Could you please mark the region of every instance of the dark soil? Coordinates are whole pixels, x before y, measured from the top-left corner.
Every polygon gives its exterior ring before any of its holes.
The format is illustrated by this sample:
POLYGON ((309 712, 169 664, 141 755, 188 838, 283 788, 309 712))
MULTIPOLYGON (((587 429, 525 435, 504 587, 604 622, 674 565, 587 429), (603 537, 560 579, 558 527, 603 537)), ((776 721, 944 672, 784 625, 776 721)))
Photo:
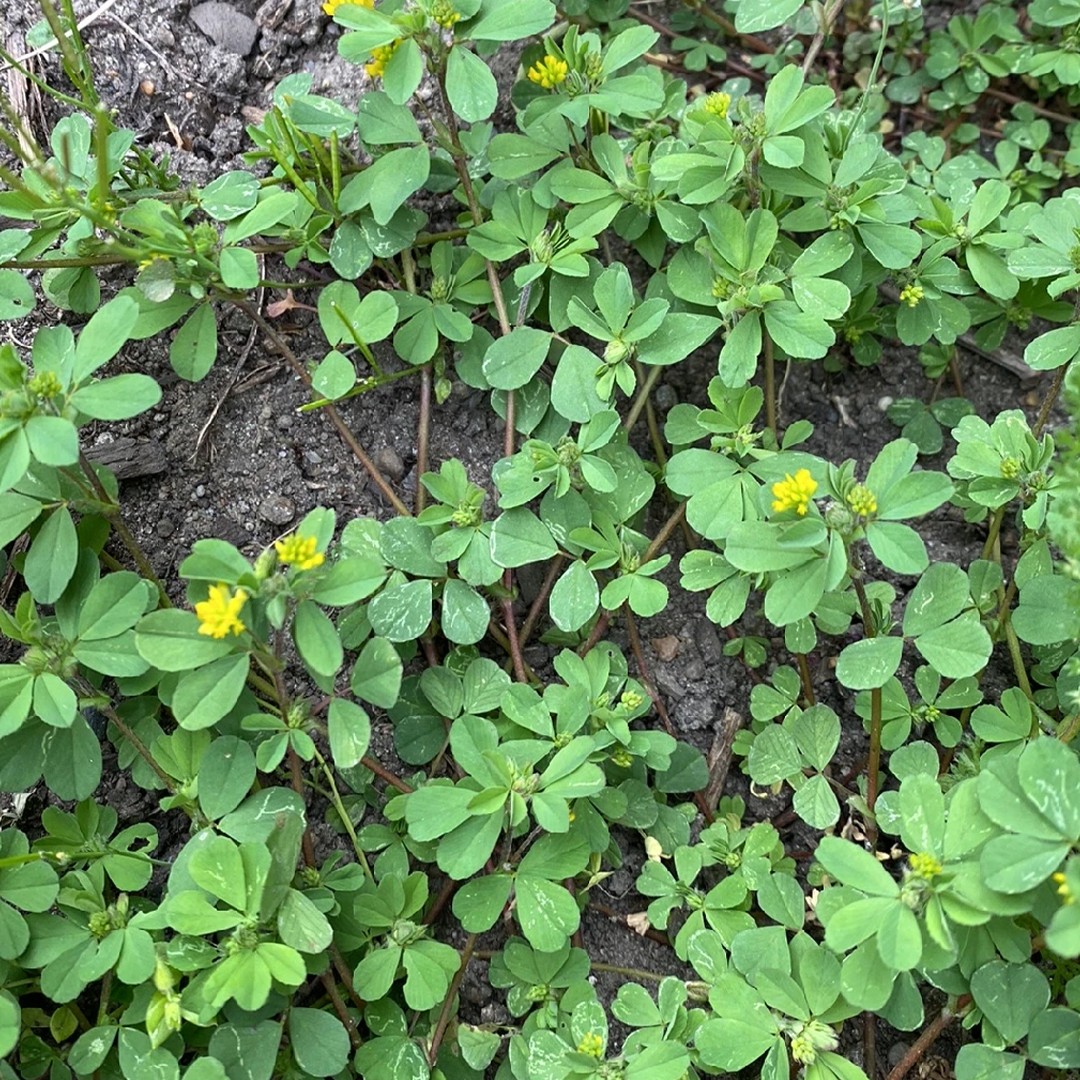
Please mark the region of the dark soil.
MULTIPOLYGON (((210 374, 197 385, 178 380, 169 367, 166 339, 138 343, 126 349, 118 363, 160 379, 165 395, 156 411, 98 434, 101 445, 122 437, 136 441, 132 458, 152 472, 121 484, 128 519, 163 580, 179 595, 178 565, 199 537, 221 537, 254 556, 316 506, 334 507, 340 524, 356 516, 390 516, 387 506, 325 416, 296 413, 309 395, 284 361, 239 312, 223 311, 220 355, 210 374)), ((242 163, 245 121, 257 118, 277 81, 295 71, 311 72, 314 89, 354 106, 368 78, 336 55, 337 30, 312 0, 233 0, 241 19, 235 31, 257 30, 256 44, 246 56, 214 43, 193 23, 185 0, 121 0, 101 6, 84 33, 103 98, 153 153, 167 153, 186 182, 201 183, 242 163)), ((752 676, 738 659, 723 655, 724 634, 704 616, 704 596, 675 589, 668 609, 640 627, 647 658, 678 733, 707 753, 725 707, 747 717, 752 676)), ((877 450, 900 433, 883 414, 891 398, 929 397, 931 390, 913 350, 892 349, 875 369, 850 368, 829 376, 817 365, 795 364, 784 380, 782 413, 788 422, 806 416, 817 428, 807 448, 837 462, 851 456, 862 474, 877 450)), ((411 503, 417 486, 416 443, 420 388, 407 380, 342 404, 343 418, 404 500, 411 503)), ((449 399, 435 410, 431 444, 431 467, 454 455, 464 462, 473 480, 483 485, 502 450, 502 426, 482 394, 457 382, 449 399)), ((966 395, 985 418, 1015 406, 1036 413, 1041 391, 979 355, 960 351, 959 368, 966 395)), ((670 951, 593 912, 583 922, 584 945, 595 958, 659 972, 682 972, 670 951)), ((116 807, 122 823, 148 817, 164 829, 159 857, 170 858, 186 840, 186 833, 156 812, 156 802, 116 769, 114 758, 98 795, 116 807)), ((965 525, 959 512, 946 507, 921 528, 932 560, 966 563, 980 550, 983 528, 965 525)), ((715 371, 715 352, 706 350, 693 361, 667 371, 655 395, 661 415, 679 400, 704 404, 707 381, 715 371)), ((824 655, 815 663, 815 682, 845 723, 839 765, 845 769, 862 759, 866 741, 850 695, 838 691, 824 655)), ((301 360, 318 360, 326 350, 315 317, 305 310, 291 310, 274 322, 301 360)), ((596 898, 622 914, 646 906, 631 888, 641 859, 634 837, 624 868, 605 881, 596 898)), ((477 964, 463 989, 465 1015, 488 1023, 508 1020, 477 964)), ((32 0, 13 0, 0 15, 0 33, 20 55, 22 34, 37 20, 32 0)), ((785 799, 754 797, 735 761, 725 792, 746 797, 750 819, 774 818, 788 805, 785 799)), ((53 107, 31 98, 30 118, 37 137, 45 143, 53 107)), ((386 721, 377 726, 374 753, 393 761, 391 727, 386 721)), ((667 582, 677 586, 681 538, 675 534, 667 582)), ((49 81, 59 78, 52 58, 40 57, 38 71, 49 81)), ((597 986, 610 997, 620 980, 600 974, 597 986)), ((57 322, 63 314, 42 302, 37 318, 57 322)), ((770 634, 765 623, 749 618, 741 632, 770 634)), ((32 822, 46 793, 34 795, 24 817, 32 822)), ((614 624, 612 638, 629 653, 624 627, 614 624)), ((548 651, 539 645, 527 657, 542 668, 548 651)), ((268 290, 257 299, 263 308, 284 293, 268 290)), ((770 655, 785 663, 782 636, 770 655)), ((313 294, 300 290, 295 299, 313 305, 313 294)), ((805 848, 795 824, 791 847, 805 848)), ((947 454, 924 465, 942 468, 947 454)), ((512 72, 515 58, 499 59, 512 72)))

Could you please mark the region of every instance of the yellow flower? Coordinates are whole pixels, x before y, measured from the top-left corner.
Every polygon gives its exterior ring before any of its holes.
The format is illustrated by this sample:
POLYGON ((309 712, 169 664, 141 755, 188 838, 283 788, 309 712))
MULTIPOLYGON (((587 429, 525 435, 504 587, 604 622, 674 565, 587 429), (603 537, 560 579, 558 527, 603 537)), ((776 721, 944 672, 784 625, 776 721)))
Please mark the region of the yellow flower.
POLYGON ((449 30, 461 20, 461 14, 455 10, 450 0, 435 0, 430 13, 433 20, 441 28, 449 30))
POLYGON ((276 541, 274 545, 279 561, 285 564, 292 564, 301 570, 310 570, 322 565, 324 561, 324 555, 316 551, 317 540, 314 536, 308 537, 302 537, 297 534, 293 534, 283 540, 276 541))
POLYGON ((707 112, 719 118, 726 118, 731 101, 731 95, 725 92, 715 92, 707 95, 704 99, 704 107, 707 112))
POLYGON ((1060 871, 1052 875, 1052 879, 1058 887, 1056 891, 1065 905, 1072 905, 1075 901, 1075 897, 1071 888, 1066 879, 1066 875, 1060 871))
POLYGON ((363 66, 365 71, 371 78, 378 78, 383 76, 387 64, 394 54, 400 43, 400 39, 384 46, 375 47, 372 51, 372 60, 363 66))
POLYGON ((604 1046, 604 1041, 602 1036, 595 1032, 587 1032, 582 1037, 576 1049, 578 1053, 584 1054, 598 1059, 603 1056, 604 1046))
POLYGON ((218 639, 225 638, 229 633, 240 634, 246 629, 239 617, 239 613, 247 599, 247 593, 239 588, 234 595, 226 584, 210 586, 208 599, 195 605, 195 612, 199 621, 199 633, 218 639))
POLYGON ((340 7, 347 5, 354 5, 364 7, 369 9, 373 9, 375 0, 326 0, 322 5, 322 10, 329 16, 333 16, 340 7))
POLYGON ((856 484, 848 493, 846 497, 847 505, 856 513, 866 518, 877 512, 876 498, 872 491, 863 484, 856 484))
POLYGON ((899 295, 900 300, 906 304, 909 308, 917 307, 920 302, 924 297, 924 290, 919 284, 909 284, 902 289, 899 295))
POLYGON ((909 855, 908 863, 911 873, 916 877, 928 881, 941 874, 943 869, 942 863, 933 854, 923 853, 909 855))
POLYGON ((545 55, 542 59, 536 62, 527 72, 527 78, 545 89, 552 89, 566 81, 569 71, 566 61, 551 55, 545 55))
POLYGON ((774 497, 772 508, 774 512, 782 512, 794 509, 799 516, 804 516, 807 512, 812 497, 818 486, 807 468, 797 470, 794 476, 786 473, 785 480, 772 484, 772 493, 774 497))

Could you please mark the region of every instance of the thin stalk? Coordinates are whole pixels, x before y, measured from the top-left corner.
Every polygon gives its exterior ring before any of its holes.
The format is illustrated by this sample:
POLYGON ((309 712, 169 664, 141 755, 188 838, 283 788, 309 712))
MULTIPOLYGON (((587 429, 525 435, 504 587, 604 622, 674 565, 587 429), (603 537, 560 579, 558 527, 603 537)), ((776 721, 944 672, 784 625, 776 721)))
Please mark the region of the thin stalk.
POLYGON ((1006 642, 1017 681, 1020 688, 1029 700, 1033 700, 1033 691, 1028 677, 1019 642, 1015 631, 1011 623, 1010 611, 1006 610, 1001 625, 1004 631, 1006 642))
MULTIPOLYGON (((994 553, 1006 511, 1007 505, 1002 505, 996 509, 990 523, 986 540, 983 547, 981 556, 981 560, 989 560, 994 553)), ((1000 555, 996 560, 1000 564, 1000 555)))
POLYGON ((832 0, 829 4, 819 11, 820 26, 807 49, 802 65, 802 70, 804 77, 808 74, 824 42, 825 38, 832 30, 835 21, 843 6, 844 0, 832 0))
POLYGON ((806 654, 798 653, 796 658, 802 686, 805 702, 808 707, 813 707, 816 703, 816 698, 811 675, 806 654))
MULTIPOLYGON (((872 815, 877 798, 881 753, 882 711, 882 692, 880 688, 871 689, 871 720, 870 743, 867 767, 867 805, 872 815)), ((861 569, 853 568, 852 583, 859 601, 864 625, 864 632, 867 638, 872 638, 877 635, 868 598, 861 579, 861 569)), ((875 823, 871 820, 868 824, 872 839, 876 841, 877 830, 875 823)))
POLYGON ((763 330, 763 346, 764 350, 766 425, 773 437, 778 439, 776 383, 774 349, 771 336, 767 330, 763 330))
POLYGON ((404 378, 418 374, 422 371, 422 366, 404 368, 391 372, 383 372, 361 380, 349 391, 337 399, 320 398, 306 403, 298 407, 297 412, 305 413, 329 407, 387 385, 404 378))
POLYGON ((615 974, 623 976, 628 980, 635 981, 650 981, 658 983, 669 977, 669 973, 663 973, 653 972, 642 969, 627 967, 609 963, 596 961, 590 961, 590 970, 615 974))
POLYGON ((632 430, 650 398, 650 394, 661 376, 662 368, 658 366, 652 366, 649 371, 647 377, 641 382, 623 425, 624 430, 628 433, 632 430))
MULTIPOLYGON (((377 487, 398 514, 407 517, 412 516, 408 507, 397 495, 375 464, 362 448, 334 405, 326 404, 326 413, 337 430, 377 487)), ((233 304, 245 313, 271 340, 297 376, 307 387, 311 387, 311 377, 285 340, 251 303, 242 299, 232 299, 233 304)))
POLYGON ((520 633, 520 644, 523 649, 530 639, 552 589, 566 561, 566 557, 560 552, 550 562, 539 591, 531 606, 520 633))
POLYGON ((461 954, 461 963, 451 982, 439 1014, 438 1020, 433 1032, 428 1052, 429 1063, 434 1066, 437 1060, 439 1050, 451 1018, 453 1000, 456 995, 469 964, 472 958, 478 935, 474 933, 469 935, 461 954))
POLYGON ((356 857, 369 880, 374 881, 374 876, 366 858, 366 855, 359 843, 358 838, 342 799, 331 769, 320 751, 316 748, 315 752, 316 760, 322 770, 330 790, 330 800, 343 824, 353 846, 356 857))
POLYGON ((1033 436, 1038 440, 1048 421, 1050 413, 1060 393, 1066 370, 1069 365, 1063 365, 1055 371, 1054 379, 1048 392, 1044 399, 1032 431, 1033 436))
POLYGON ((338 990, 333 976, 328 971, 321 974, 320 980, 330 999, 338 1016, 346 1030, 353 1049, 357 1049, 363 1041, 356 1029, 355 1022, 348 1012, 347 1008, 338 990))
POLYGON ((965 1014, 970 1006, 971 998, 966 994, 959 997, 954 1006, 944 1008, 936 1019, 926 1027, 915 1042, 888 1074, 886 1080, 902 1080, 915 1065, 925 1056, 927 1052, 953 1020, 965 1014))
MULTIPOLYGON (((291 784, 294 791, 300 799, 302 804, 306 803, 304 796, 302 770, 299 756, 290 743, 287 752, 287 759, 289 767, 291 784)), ((317 865, 314 848, 309 829, 305 828, 302 839, 302 846, 305 865, 312 867, 317 865)))
POLYGON ((414 789, 391 772, 383 767, 379 762, 369 756, 365 755, 361 760, 361 764, 393 787, 405 794, 411 793, 414 789))
POLYGON ((418 478, 416 486, 415 503, 415 511, 418 515, 423 511, 426 500, 426 488, 419 479, 429 470, 429 454, 433 375, 432 366, 429 362, 420 369, 420 401, 417 440, 417 458, 416 473, 418 478))
POLYGON ((101 482, 92 464, 80 449, 79 464, 90 482, 98 499, 110 509, 104 512, 107 519, 135 563, 143 577, 150 581, 158 590, 161 606, 167 608, 173 606, 163 584, 158 577, 153 567, 124 520, 119 507, 113 500, 101 482))

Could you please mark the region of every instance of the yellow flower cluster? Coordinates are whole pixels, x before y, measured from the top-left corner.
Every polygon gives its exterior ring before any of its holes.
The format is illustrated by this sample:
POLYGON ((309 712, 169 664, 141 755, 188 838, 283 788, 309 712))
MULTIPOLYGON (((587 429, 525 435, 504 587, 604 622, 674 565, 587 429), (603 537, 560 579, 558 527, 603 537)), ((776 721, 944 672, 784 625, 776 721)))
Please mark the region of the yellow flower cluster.
POLYGON ((848 506, 857 514, 867 518, 877 512, 877 503, 876 498, 872 491, 863 484, 857 484, 847 493, 846 500, 848 506))
POLYGON ((317 540, 314 536, 308 537, 303 537, 297 534, 292 534, 284 539, 275 542, 274 547, 280 562, 284 564, 291 564, 302 570, 314 569, 323 564, 325 558, 322 553, 316 552, 317 540))
POLYGON ((899 295, 900 300, 906 304, 909 308, 917 307, 924 297, 924 290, 920 285, 914 284, 909 284, 902 289, 899 295))
POLYGON ((1060 872, 1052 874, 1052 879, 1058 887, 1056 891, 1062 900, 1063 904, 1070 905, 1075 902, 1075 897, 1071 888, 1066 879, 1065 873, 1060 872))
POLYGON ((797 470, 794 476, 786 473, 785 480, 772 484, 772 493, 774 497, 772 508, 774 512, 782 512, 793 510, 800 516, 805 516, 809 507, 811 499, 818 487, 818 485, 807 468, 797 470))
POLYGON ((527 72, 527 78, 545 89, 552 89, 566 81, 569 71, 566 61, 551 55, 545 55, 542 59, 536 62, 527 72))
POLYGON ((576 1048, 577 1052, 599 1059, 603 1055, 604 1043, 603 1037, 599 1034, 595 1032, 587 1032, 582 1037, 576 1048))
POLYGON ((704 99, 704 108, 710 114, 722 119, 727 117, 729 108, 731 101, 731 95, 725 92, 714 92, 707 95, 704 99))
POLYGON ((908 862, 910 871, 914 876, 928 881, 939 875, 943 869, 942 863, 933 855, 926 853, 919 853, 910 855, 908 862))
POLYGON ((435 0, 430 13, 433 20, 441 28, 449 30, 460 21, 462 16, 453 6, 450 0, 435 0))
POLYGON ((226 584, 210 586, 208 599, 195 604, 195 613, 199 621, 199 633, 217 639, 224 639, 230 632, 238 635, 247 628, 238 616, 247 599, 247 593, 239 588, 234 594, 226 584))
POLYGON ((372 50, 372 60, 364 65, 364 71, 372 78, 378 78, 383 76, 386 67, 401 42, 395 41, 387 45, 377 47, 372 50))
POLYGON ((364 7, 370 9, 374 9, 375 0, 326 0, 322 5, 322 10, 329 16, 333 16, 340 7, 347 5, 354 5, 364 7))

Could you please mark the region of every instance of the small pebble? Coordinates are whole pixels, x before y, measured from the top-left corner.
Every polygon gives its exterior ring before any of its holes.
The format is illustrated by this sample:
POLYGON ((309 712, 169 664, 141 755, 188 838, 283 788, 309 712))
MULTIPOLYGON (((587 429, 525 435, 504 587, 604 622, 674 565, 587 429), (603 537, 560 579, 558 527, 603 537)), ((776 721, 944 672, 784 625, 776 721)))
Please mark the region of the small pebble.
POLYGON ((169 518, 162 518, 158 523, 156 529, 157 535, 163 538, 167 538, 173 534, 176 526, 169 518))
POLYGON ((386 446, 375 452, 373 459, 376 466, 388 479, 395 482, 401 480, 405 473, 405 466, 400 456, 392 447, 386 446))
POLYGON ((674 387, 667 384, 662 384, 657 387, 653 393, 653 397, 654 405, 661 411, 666 412, 672 408, 678 401, 678 397, 674 387))
POLYGON ((259 516, 270 523, 278 525, 284 525, 292 521, 296 513, 295 504, 288 498, 278 493, 267 497, 259 506, 259 516))
POLYGON ((322 461, 322 457, 318 452, 311 450, 306 450, 303 454, 303 459, 306 465, 313 466, 319 465, 322 461))
POLYGON ((662 662, 669 662, 675 659, 679 652, 680 644, 678 637, 672 635, 663 637, 652 639, 651 644, 656 655, 662 662))
POLYGON ((288 430, 293 426, 294 418, 290 413, 283 413, 277 417, 276 423, 279 430, 288 430))
POLYGON ((216 44, 240 56, 246 56, 251 52, 258 34, 258 28, 253 20, 230 5, 216 0, 209 0, 192 8, 189 14, 192 20, 200 30, 216 44))
POLYGON ((894 401, 893 397, 886 395, 878 399, 877 406, 880 412, 885 412, 890 408, 894 401))
POLYGON ((195 490, 195 494, 197 498, 201 498, 205 496, 206 492, 205 486, 201 484, 198 484, 195 490))

